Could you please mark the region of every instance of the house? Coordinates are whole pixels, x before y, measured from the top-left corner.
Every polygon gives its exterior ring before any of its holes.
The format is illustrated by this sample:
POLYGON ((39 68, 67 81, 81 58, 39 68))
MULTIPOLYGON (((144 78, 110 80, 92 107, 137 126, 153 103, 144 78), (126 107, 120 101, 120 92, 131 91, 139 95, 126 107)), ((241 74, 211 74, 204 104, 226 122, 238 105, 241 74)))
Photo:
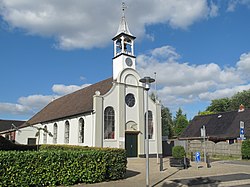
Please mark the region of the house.
MULTIPOLYGON (((134 41, 136 37, 131 34, 129 30, 123 9, 123 13, 117 34, 113 38, 114 51, 113 62, 113 76, 77 91, 57 99, 50 103, 26 122, 22 127, 22 131, 16 138, 17 142, 23 144, 33 144, 38 142, 38 137, 35 136, 38 127, 42 127, 52 133, 53 137, 48 136, 49 133, 41 132, 39 141, 43 144, 63 144, 102 147, 125 148, 129 157, 145 157, 145 104, 144 100, 146 95, 144 85, 138 80, 142 79, 136 70, 136 57, 134 53, 134 41)), ((149 154, 153 157, 162 153, 161 126, 161 106, 158 101, 154 102, 151 98, 148 97, 149 146, 149 154)))
POLYGON ((185 130, 180 137, 180 139, 190 139, 188 140, 197 139, 201 139, 201 129, 204 124, 206 131, 206 138, 212 141, 217 142, 222 141, 226 141, 230 143, 234 143, 238 140, 243 138, 243 135, 246 139, 250 138, 250 109, 245 109, 243 105, 241 105, 238 111, 225 112, 221 113, 206 115, 195 116, 189 125, 185 130))
POLYGON ((0 135, 11 141, 15 141, 16 133, 16 132, 20 132, 19 127, 23 124, 24 124, 25 121, 15 120, 6 120, 0 119, 0 135))

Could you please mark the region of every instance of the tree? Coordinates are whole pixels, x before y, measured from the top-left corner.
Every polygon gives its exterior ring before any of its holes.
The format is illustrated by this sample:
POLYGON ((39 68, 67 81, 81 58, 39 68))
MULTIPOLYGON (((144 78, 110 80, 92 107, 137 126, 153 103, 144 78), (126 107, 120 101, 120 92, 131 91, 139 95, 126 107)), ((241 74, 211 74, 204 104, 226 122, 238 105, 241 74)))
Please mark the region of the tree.
POLYGON ((181 117, 180 115, 177 119, 176 124, 174 130, 174 132, 176 136, 180 136, 185 129, 188 125, 188 123, 189 123, 187 119, 183 114, 181 117))
MULTIPOLYGON (((166 107, 162 105, 161 109, 162 125, 162 136, 168 136, 170 139, 173 135, 173 126, 172 115, 168 107, 166 107)), ((158 101, 158 98, 154 92, 153 91, 150 95, 150 97, 155 103, 157 99, 158 101)))
POLYGON ((237 93, 230 98, 224 98, 212 100, 210 105, 207 107, 206 112, 211 112, 215 113, 232 111, 234 110, 238 110, 240 105, 243 104, 245 108, 250 108, 250 90, 245 90, 241 92, 239 92, 237 93))
POLYGON ((168 138, 171 138, 173 135, 173 126, 172 115, 169 109, 169 108, 162 106, 161 114, 162 118, 162 136, 168 136, 168 138))
POLYGON ((232 96, 230 105, 230 109, 233 110, 238 110, 240 105, 243 104, 245 108, 250 108, 250 90, 245 90, 241 92, 239 92, 236 94, 232 96))
POLYGON ((204 115, 215 114, 215 112, 207 111, 201 111, 203 112, 199 111, 198 114, 199 115, 204 115))
POLYGON ((230 111, 230 104, 231 102, 229 98, 221 98, 223 99, 218 99, 212 100, 212 104, 211 102, 210 106, 207 107, 206 111, 217 113, 220 112, 226 112, 230 111))
POLYGON ((177 136, 181 135, 181 134, 188 125, 188 123, 189 123, 187 119, 186 114, 183 114, 183 112, 181 108, 179 108, 176 112, 176 116, 174 118, 173 123, 173 127, 174 135, 177 136))

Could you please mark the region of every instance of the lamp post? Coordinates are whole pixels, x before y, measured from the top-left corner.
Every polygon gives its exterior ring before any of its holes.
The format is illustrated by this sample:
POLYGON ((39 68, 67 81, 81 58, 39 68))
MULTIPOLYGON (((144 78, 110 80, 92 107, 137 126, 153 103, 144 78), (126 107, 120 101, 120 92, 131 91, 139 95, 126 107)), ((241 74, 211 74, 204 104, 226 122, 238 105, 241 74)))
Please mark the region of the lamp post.
POLYGON ((150 186, 149 185, 149 146, 148 129, 148 92, 150 88, 150 84, 156 80, 150 77, 145 77, 139 80, 139 81, 144 84, 144 88, 146 91, 146 96, 145 107, 146 111, 145 128, 146 141, 145 144, 146 160, 146 187, 150 186))

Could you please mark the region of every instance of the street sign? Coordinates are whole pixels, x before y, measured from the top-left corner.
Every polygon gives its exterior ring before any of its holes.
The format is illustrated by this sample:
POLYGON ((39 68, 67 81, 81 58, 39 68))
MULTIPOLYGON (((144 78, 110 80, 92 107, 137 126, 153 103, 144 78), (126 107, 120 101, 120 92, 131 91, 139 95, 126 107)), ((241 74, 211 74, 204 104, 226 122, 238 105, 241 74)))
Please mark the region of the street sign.
POLYGON ((196 152, 195 156, 195 160, 196 162, 200 162, 200 152, 196 152))
POLYGON ((245 139, 244 134, 244 122, 242 121, 240 121, 240 139, 243 140, 245 139))

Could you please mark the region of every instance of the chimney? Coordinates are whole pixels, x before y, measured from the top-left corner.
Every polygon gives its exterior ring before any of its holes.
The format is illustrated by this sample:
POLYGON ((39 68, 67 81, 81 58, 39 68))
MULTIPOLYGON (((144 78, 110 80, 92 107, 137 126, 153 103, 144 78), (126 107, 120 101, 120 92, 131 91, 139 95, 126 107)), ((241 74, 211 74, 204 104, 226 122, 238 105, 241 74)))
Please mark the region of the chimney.
POLYGON ((242 103, 239 107, 238 112, 243 112, 245 108, 243 104, 242 103))

